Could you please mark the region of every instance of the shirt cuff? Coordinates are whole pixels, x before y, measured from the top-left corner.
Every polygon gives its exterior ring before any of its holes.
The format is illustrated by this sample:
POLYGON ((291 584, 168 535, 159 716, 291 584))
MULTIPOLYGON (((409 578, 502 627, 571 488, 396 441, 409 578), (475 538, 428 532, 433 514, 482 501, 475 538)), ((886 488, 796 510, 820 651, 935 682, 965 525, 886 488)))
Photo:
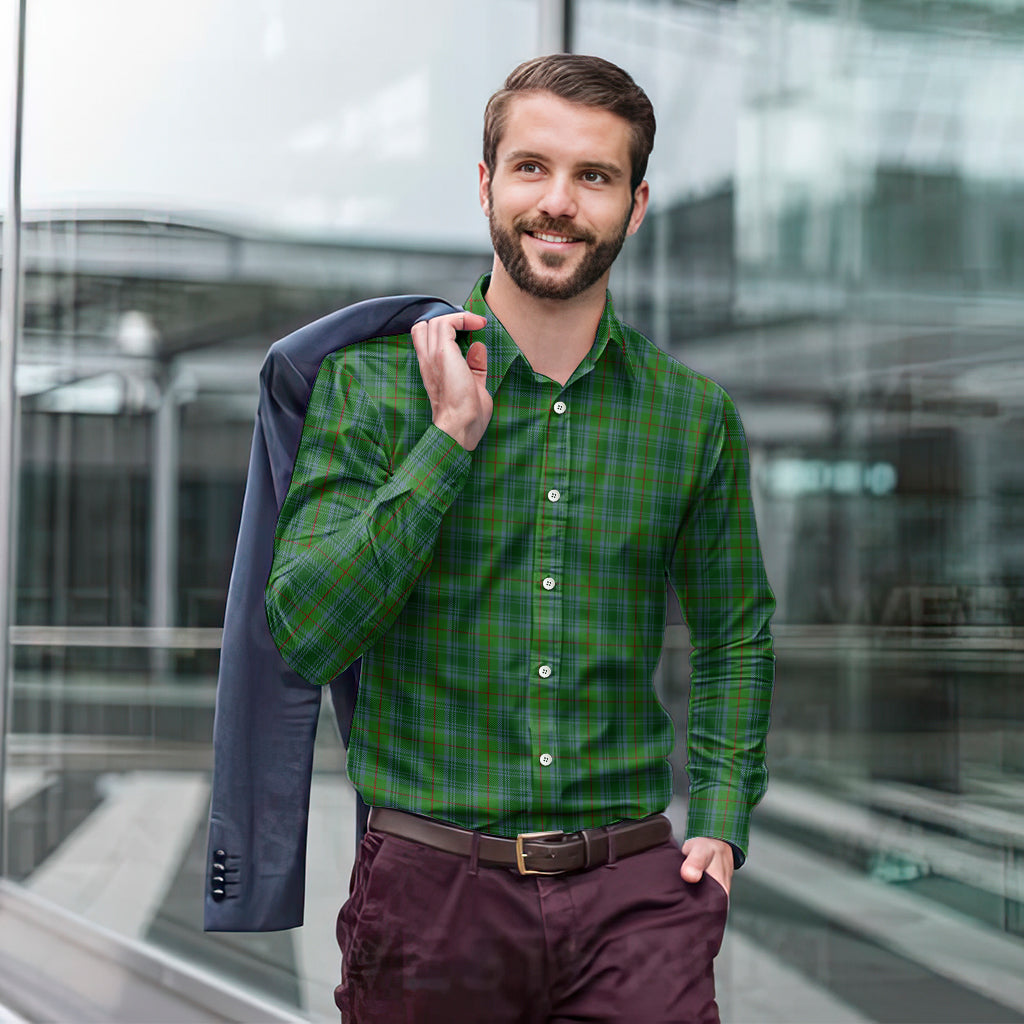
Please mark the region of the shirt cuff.
POLYGON ((409 451, 392 480, 392 484, 400 483, 399 477, 404 477, 410 489, 423 498, 438 511, 443 513, 448 510, 462 490, 472 465, 471 454, 449 435, 431 423, 416 445, 409 451))
POLYGON ((689 795, 686 837, 708 837, 727 842, 733 850, 735 868, 741 866, 746 858, 746 851, 749 844, 749 832, 750 810, 744 797, 737 791, 723 787, 715 787, 696 793, 691 790, 689 795))

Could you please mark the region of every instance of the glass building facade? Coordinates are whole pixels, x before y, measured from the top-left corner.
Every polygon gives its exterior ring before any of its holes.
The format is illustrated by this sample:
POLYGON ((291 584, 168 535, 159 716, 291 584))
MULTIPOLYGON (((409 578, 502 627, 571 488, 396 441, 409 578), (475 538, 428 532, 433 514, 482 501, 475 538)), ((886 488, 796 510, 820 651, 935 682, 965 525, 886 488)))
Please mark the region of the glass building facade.
MULTIPOLYGON (((127 5, 110 0, 26 0, 20 217, 12 217, 13 124, 0 120, 0 215, 20 240, 16 430, 4 793, 5 892, 143 957, 189 966, 285 1019, 331 1020, 339 965, 333 930, 353 862, 354 802, 331 721, 319 730, 310 819, 305 927, 252 936, 201 933, 213 710, 222 616, 244 486, 260 362, 270 342, 327 312, 367 296, 422 291, 462 302, 491 257, 475 187, 483 105, 516 62, 561 47, 605 56, 630 70, 653 99, 660 126, 649 171, 652 210, 612 272, 617 311, 675 357, 720 382, 738 403, 749 441, 762 546, 776 597, 777 683, 769 745, 770 792, 755 813, 749 861, 737 875, 718 977, 723 1019, 731 1022, 1024 1021, 1024 310, 1024 33, 1024 3, 1017 0, 609 0, 332 4, 317 0, 183 0, 127 5)), ((683 830, 688 649, 684 625, 670 624, 656 685, 679 726, 673 820, 683 830)), ((51 971, 102 1019, 118 1019, 118 996, 36 962, 43 983, 51 971)), ((19 3, 0 2, 0 47, 13 55, 19 3)), ((14 63, 0 58, 0 118, 13 108, 14 63)), ((247 1019, 209 1008, 191 1019, 247 1019)))

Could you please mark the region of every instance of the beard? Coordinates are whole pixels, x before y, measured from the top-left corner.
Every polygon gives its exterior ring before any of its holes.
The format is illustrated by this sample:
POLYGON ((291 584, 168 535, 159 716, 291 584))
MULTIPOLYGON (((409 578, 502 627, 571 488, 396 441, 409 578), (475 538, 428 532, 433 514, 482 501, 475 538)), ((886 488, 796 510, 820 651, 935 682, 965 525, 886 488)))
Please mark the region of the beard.
MULTIPOLYGON (((499 223, 494 213, 495 205, 489 190, 489 228, 494 251, 511 279, 523 292, 536 298, 565 300, 576 297, 600 280, 615 260, 624 242, 633 204, 615 235, 598 240, 592 233, 582 231, 570 221, 543 218, 532 220, 524 216, 514 219, 510 229, 499 223), (531 265, 521 242, 521 235, 528 232, 561 235, 575 239, 587 246, 584 255, 576 268, 567 278, 549 280, 537 274, 531 265)), ((564 267, 570 256, 552 252, 540 254, 541 264, 554 270, 564 267)))

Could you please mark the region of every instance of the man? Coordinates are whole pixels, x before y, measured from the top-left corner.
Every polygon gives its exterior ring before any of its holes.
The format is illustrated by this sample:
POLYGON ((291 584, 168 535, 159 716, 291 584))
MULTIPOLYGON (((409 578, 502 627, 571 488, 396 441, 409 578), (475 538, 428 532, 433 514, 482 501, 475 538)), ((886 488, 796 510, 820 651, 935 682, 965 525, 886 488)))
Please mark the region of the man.
POLYGON ((326 360, 317 378, 287 499, 282 507, 266 600, 270 628, 286 662, 311 681, 326 682, 362 654, 362 673, 347 760, 348 776, 372 809, 338 925, 344 976, 335 996, 346 1022, 717 1021, 712 968, 724 928, 732 870, 744 857, 750 810, 762 794, 773 659, 768 622, 774 603, 763 571, 750 498, 745 443, 735 409, 720 388, 671 359, 616 318, 605 288, 623 239, 640 228, 648 205, 647 162, 654 138, 650 101, 625 72, 600 58, 557 54, 520 65, 488 104, 478 190, 494 244, 493 272, 478 283, 464 311, 417 323, 410 334, 349 347, 326 360), (673 724, 651 687, 664 632, 666 581, 676 588, 694 646, 690 707, 688 839, 679 849, 662 814, 672 795, 673 724))

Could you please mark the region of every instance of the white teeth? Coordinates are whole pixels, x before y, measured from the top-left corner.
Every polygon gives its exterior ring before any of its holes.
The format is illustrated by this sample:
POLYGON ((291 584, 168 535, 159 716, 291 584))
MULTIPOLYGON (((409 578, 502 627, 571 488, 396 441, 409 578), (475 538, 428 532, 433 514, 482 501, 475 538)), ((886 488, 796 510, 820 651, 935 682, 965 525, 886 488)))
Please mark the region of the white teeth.
POLYGON ((573 241, 570 237, 540 233, 534 233, 534 236, 541 240, 556 243, 564 243, 573 241))

